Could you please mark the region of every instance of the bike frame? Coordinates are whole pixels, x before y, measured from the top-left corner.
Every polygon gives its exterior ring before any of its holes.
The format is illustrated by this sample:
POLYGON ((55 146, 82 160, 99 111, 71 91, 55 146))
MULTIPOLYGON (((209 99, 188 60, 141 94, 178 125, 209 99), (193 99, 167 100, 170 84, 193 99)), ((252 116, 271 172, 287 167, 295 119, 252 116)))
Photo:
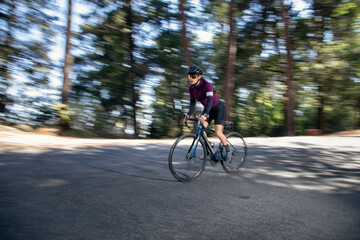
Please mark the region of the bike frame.
MULTIPOLYGON (((200 121, 197 132, 196 137, 190 147, 188 151, 188 155, 190 158, 188 159, 192 159, 194 156, 200 139, 202 136, 202 140, 203 139, 208 152, 210 152, 211 156, 215 159, 218 160, 219 158, 219 151, 215 152, 208 139, 204 132, 204 130, 215 133, 215 131, 209 128, 204 127, 202 123, 200 121), (195 148, 194 146, 192 153, 191 150, 194 145, 195 142, 195 148)), ((198 120, 196 119, 188 119, 191 120, 198 120)))

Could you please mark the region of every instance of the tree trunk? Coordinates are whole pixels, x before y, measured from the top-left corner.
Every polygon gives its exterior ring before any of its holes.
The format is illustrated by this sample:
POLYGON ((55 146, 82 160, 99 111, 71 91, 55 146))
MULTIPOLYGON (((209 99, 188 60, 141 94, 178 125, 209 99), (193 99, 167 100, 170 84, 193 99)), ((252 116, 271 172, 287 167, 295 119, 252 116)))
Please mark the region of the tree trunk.
POLYGON ((358 103, 358 107, 356 108, 357 110, 357 125, 356 125, 358 130, 359 128, 360 130, 360 100, 358 103))
POLYGON ((190 46, 189 41, 187 37, 186 21, 186 17, 184 7, 185 3, 186 5, 186 0, 179 0, 179 7, 180 15, 180 19, 182 23, 181 36, 182 34, 182 42, 184 57, 184 62, 187 67, 191 67, 190 66, 192 63, 191 53, 189 47, 190 46))
MULTIPOLYGON (((322 44, 323 46, 323 41, 325 29, 324 22, 324 18, 322 15, 321 10, 322 8, 318 1, 314 1, 313 6, 315 22, 315 39, 316 44, 315 49, 317 54, 317 58, 321 61, 323 57, 321 51, 320 52, 322 44)), ((322 77, 320 73, 318 77, 316 77, 316 81, 318 86, 318 95, 317 99, 319 104, 317 110, 317 129, 320 129, 324 134, 326 131, 325 120, 326 118, 324 109, 325 105, 325 100, 326 90, 325 79, 322 78, 322 77)))
POLYGON ((233 101, 234 81, 234 77, 233 79, 235 65, 237 48, 236 43, 236 38, 235 33, 236 23, 234 18, 234 14, 236 6, 236 2, 235 0, 231 0, 230 4, 229 5, 229 22, 230 30, 228 40, 228 51, 226 67, 225 74, 224 87, 224 96, 226 112, 226 120, 231 120, 231 114, 233 101))
POLYGON ((4 66, 2 70, 4 72, 1 74, 4 80, 3 85, 4 83, 5 87, 0 94, 0 112, 4 113, 8 110, 6 108, 9 99, 7 95, 7 91, 10 85, 10 79, 11 77, 9 69, 9 63, 12 61, 14 52, 15 49, 13 47, 14 43, 13 30, 12 28, 16 21, 15 8, 16 8, 15 1, 13 0, 11 2, 10 0, 10 5, 8 23, 8 28, 9 28, 6 34, 7 35, 5 39, 5 47, 8 49, 4 51, 4 57, 3 62, 4 60, 4 66))
POLYGON ((138 130, 136 117, 137 115, 137 108, 136 104, 138 99, 135 87, 136 87, 135 79, 136 75, 135 70, 135 62, 134 55, 135 45, 133 37, 133 25, 131 0, 127 0, 126 2, 128 9, 128 13, 127 24, 129 28, 129 36, 130 58, 130 66, 131 66, 129 74, 129 79, 131 83, 132 105, 132 118, 133 122, 134 134, 137 138, 138 134, 138 130))
POLYGON ((70 45, 71 31, 72 10, 72 0, 68 0, 68 6, 67 23, 66 40, 65 61, 63 69, 64 79, 63 78, 62 98, 62 103, 65 104, 68 102, 69 97, 71 89, 71 79, 69 78, 69 74, 71 70, 73 59, 70 52, 71 44, 70 45))
POLYGON ((317 121, 316 128, 321 130, 323 134, 324 132, 325 134, 325 116, 324 109, 325 99, 323 95, 323 88, 320 84, 318 87, 318 100, 319 104, 317 116, 317 121))
POLYGON ((282 1, 282 16, 284 24, 284 34, 286 49, 286 77, 285 75, 287 89, 285 93, 284 112, 284 129, 285 135, 289 135, 291 136, 295 134, 294 129, 294 120, 295 98, 295 94, 293 80, 293 66, 291 52, 291 45, 290 41, 291 41, 289 33, 289 20, 288 9, 285 5, 283 0, 282 1))
MULTIPOLYGON (((189 40, 187 36, 187 29, 186 25, 187 21, 185 12, 185 8, 186 0, 179 0, 179 4, 180 20, 182 24, 181 35, 182 44, 184 57, 184 64, 185 64, 187 68, 191 66, 193 64, 191 55, 190 46, 189 40)), ((179 128, 182 135, 183 133, 182 124, 179 120, 178 125, 178 130, 179 128)), ((187 75, 187 69, 185 69, 185 75, 187 75)), ((185 80, 184 83, 185 85, 185 80)))

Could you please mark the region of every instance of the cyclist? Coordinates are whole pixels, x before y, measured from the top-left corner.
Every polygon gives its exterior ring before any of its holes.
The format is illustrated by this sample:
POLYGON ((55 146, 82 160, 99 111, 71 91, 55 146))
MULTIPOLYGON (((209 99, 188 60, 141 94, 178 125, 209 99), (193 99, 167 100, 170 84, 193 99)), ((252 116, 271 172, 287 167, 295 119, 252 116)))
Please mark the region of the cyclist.
POLYGON ((223 122, 225 118, 226 111, 223 103, 218 96, 214 94, 214 89, 212 85, 202 77, 203 71, 200 67, 196 65, 192 65, 187 71, 190 84, 189 88, 190 100, 190 104, 188 113, 184 116, 184 121, 191 116, 195 108, 196 102, 197 100, 205 107, 200 118, 201 123, 206 127, 214 118, 215 122, 214 128, 215 128, 215 135, 219 138, 226 150, 224 154, 225 161, 229 162, 231 159, 231 150, 223 133, 223 122))

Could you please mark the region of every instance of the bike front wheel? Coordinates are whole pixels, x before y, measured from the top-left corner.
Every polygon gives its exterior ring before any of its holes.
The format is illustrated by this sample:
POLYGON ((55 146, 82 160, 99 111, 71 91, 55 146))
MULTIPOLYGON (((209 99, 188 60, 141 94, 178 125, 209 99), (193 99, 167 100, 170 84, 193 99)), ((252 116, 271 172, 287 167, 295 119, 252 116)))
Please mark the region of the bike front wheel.
POLYGON ((225 171, 229 173, 237 172, 244 164, 246 159, 247 152, 247 148, 246 144, 244 140, 240 134, 236 132, 232 132, 226 136, 228 144, 229 144, 232 151, 232 156, 230 161, 228 162, 224 161, 221 161, 222 166, 225 171))
POLYGON ((169 168, 172 174, 178 181, 185 182, 189 182, 194 180, 198 178, 201 174, 204 169, 206 158, 206 149, 204 144, 202 140, 197 141, 197 136, 194 134, 188 134, 182 136, 178 138, 171 148, 168 160, 169 164, 169 168))

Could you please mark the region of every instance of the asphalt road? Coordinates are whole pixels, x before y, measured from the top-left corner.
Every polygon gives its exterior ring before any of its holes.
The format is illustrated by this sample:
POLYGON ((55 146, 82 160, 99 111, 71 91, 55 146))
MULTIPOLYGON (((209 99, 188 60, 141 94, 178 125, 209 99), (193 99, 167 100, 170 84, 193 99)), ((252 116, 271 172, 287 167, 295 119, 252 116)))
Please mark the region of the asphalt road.
POLYGON ((22 239, 51 240, 86 239, 266 239, 360 239, 360 137, 289 137, 287 138, 260 138, 246 139, 248 146, 248 158, 244 168, 239 173, 232 175, 226 174, 219 165, 214 167, 208 165, 203 174, 197 181, 189 183, 179 183, 172 177, 167 164, 167 156, 172 143, 154 142, 68 148, 52 148, 0 149, 0 240, 22 239))

